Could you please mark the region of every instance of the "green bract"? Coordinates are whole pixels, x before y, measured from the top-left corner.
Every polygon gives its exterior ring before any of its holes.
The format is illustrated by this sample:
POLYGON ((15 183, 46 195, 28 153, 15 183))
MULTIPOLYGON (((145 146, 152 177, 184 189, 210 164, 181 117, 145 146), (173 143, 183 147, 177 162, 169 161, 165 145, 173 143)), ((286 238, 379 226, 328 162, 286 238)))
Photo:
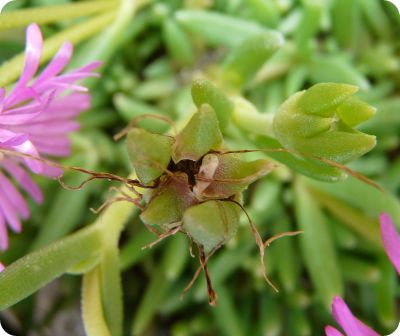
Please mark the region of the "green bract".
POLYGON ((283 103, 274 117, 273 130, 276 137, 285 148, 295 150, 301 155, 323 158, 340 163, 348 162, 357 158, 371 150, 376 144, 376 137, 356 130, 353 127, 370 118, 376 110, 371 106, 352 96, 357 92, 358 88, 352 85, 331 83, 322 83, 313 86, 309 89, 293 95, 283 103))

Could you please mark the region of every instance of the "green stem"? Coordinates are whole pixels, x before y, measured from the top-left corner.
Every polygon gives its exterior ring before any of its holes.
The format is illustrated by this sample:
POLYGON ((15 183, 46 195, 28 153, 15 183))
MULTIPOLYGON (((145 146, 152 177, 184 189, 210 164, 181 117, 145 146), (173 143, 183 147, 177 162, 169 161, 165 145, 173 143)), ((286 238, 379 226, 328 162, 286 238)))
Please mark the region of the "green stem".
POLYGON ((123 319, 122 282, 120 272, 120 264, 118 243, 113 246, 106 246, 103 250, 103 256, 100 267, 101 293, 105 320, 113 336, 122 336, 123 319))
POLYGON ((83 278, 82 291, 82 315, 85 329, 87 336, 109 336, 111 335, 104 318, 101 301, 101 290, 99 268, 97 267, 89 272, 85 274, 83 278))
MULTIPOLYGON (((118 336, 122 334, 123 311, 122 296, 122 290, 120 274, 120 265, 118 245, 120 235, 128 219, 138 209, 133 204, 127 201, 119 201, 110 204, 90 227, 96 227, 101 230, 103 237, 103 251, 102 260, 100 268, 102 306, 104 314, 106 322, 110 329, 113 335, 118 336)), ((133 198, 138 197, 125 187, 123 192, 133 198)), ((133 173, 128 178, 134 180, 137 176, 133 173)), ((117 194, 116 197, 123 195, 117 194)))
POLYGON ((273 138, 275 138, 273 130, 273 114, 261 113, 252 109, 245 108, 235 107, 233 114, 233 119, 238 126, 244 130, 254 134, 267 136, 273 138))
MULTIPOLYGON (((75 44, 77 44, 101 31, 105 27, 111 23, 115 17, 116 13, 115 11, 109 13, 103 14, 91 19, 75 25, 54 35, 45 41, 43 47, 42 55, 39 63, 42 64, 50 59, 65 41, 69 41, 75 44)), ((24 64, 25 53, 20 53, 10 60, 4 63, 0 68, 0 87, 4 87, 6 85, 11 83, 17 79, 22 71, 24 64)))
POLYGON ((0 31, 26 26, 32 22, 39 24, 44 24, 56 22, 61 20, 72 19, 105 11, 110 10, 116 7, 118 1, 102 0, 98 1, 87 1, 83 2, 49 6, 25 9, 9 12, 1 14, 0 27, 0 31))

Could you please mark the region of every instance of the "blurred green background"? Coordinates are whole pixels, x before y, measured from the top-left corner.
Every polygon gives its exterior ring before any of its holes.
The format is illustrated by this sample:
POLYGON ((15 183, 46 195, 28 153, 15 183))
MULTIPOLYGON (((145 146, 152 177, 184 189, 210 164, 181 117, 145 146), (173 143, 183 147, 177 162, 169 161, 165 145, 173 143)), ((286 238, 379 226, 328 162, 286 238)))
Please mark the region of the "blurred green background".
MULTIPOLYGON (((155 237, 146 230, 135 212, 121 238, 121 266, 124 297, 124 335, 291 335, 322 335, 324 325, 333 323, 329 304, 334 294, 341 294, 358 317, 383 334, 391 333, 398 324, 400 287, 394 270, 383 251, 379 237, 378 216, 381 211, 389 212, 399 227, 400 223, 400 159, 399 155, 400 113, 400 17, 393 4, 382 0, 190 0, 147 1, 135 14, 119 12, 114 20, 77 46, 71 68, 96 58, 104 61, 101 79, 89 82, 93 96, 91 109, 80 116, 81 128, 72 138, 74 146, 73 153, 64 163, 126 176, 131 170, 123 140, 116 142, 111 138, 136 116, 148 113, 167 115, 177 121, 185 119, 193 109, 190 94, 192 79, 204 74, 213 79, 226 58, 238 51, 238 39, 262 27, 277 30, 285 36, 285 43, 257 72, 241 84, 240 92, 264 113, 274 113, 282 102, 293 93, 320 82, 350 83, 361 87, 358 96, 377 108, 377 114, 361 127, 363 131, 378 136, 376 149, 348 166, 381 184, 387 192, 383 193, 352 177, 337 183, 320 182, 306 177, 281 165, 265 178, 253 185, 245 194, 245 205, 264 238, 284 231, 305 230, 301 236, 285 238, 274 243, 267 249, 265 261, 269 276, 281 291, 277 294, 265 283, 260 272, 257 246, 244 215, 237 237, 217 252, 209 262, 210 273, 219 298, 217 307, 208 306, 205 282, 203 274, 181 301, 179 296, 198 266, 198 261, 190 257, 187 238, 181 234, 171 237, 151 249, 140 250, 155 237)), ((93 182, 80 191, 67 191, 54 181, 37 178, 45 193, 45 203, 39 206, 31 202, 32 218, 25 223, 23 234, 11 236, 10 249, 0 255, 1 260, 8 264, 27 253, 53 241, 96 219, 89 207, 98 208, 110 195, 108 181, 93 182)), ((81 278, 65 274, 58 280, 12 308, 0 313, 0 320, 18 335, 84 335, 79 313, 81 278)), ((0 31, 0 63, 24 49, 24 27, 0 31)), ((45 38, 91 18, 83 17, 58 20, 41 26, 45 38)), ((16 0, 5 8, 9 12, 22 8, 70 3, 66 0, 16 0)), ((238 136, 233 132, 224 134, 231 148, 254 149, 255 144, 250 134, 238 136)), ((167 129, 163 123, 147 119, 140 126, 161 132, 167 129)), ((83 178, 75 173, 67 173, 65 180, 73 186, 83 178)))

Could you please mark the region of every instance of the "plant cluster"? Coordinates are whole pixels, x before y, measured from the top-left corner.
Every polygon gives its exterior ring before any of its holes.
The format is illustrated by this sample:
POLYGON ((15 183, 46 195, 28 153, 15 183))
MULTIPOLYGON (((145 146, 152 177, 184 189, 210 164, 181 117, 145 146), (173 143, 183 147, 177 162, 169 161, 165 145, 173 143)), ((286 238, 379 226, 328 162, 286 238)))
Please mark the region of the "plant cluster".
MULTIPOLYGON (((0 16, 0 121, 0 247, 0 269, 0 320, 16 334, 100 335, 150 335, 164 333, 174 335, 320 335, 326 325, 332 325, 331 305, 334 298, 334 318, 349 335, 360 326, 340 296, 359 319, 381 334, 392 332, 398 322, 398 277, 385 252, 396 266, 396 252, 387 235, 380 239, 378 217, 383 212, 388 213, 396 225, 400 225, 399 181, 399 46, 397 40, 400 18, 390 2, 374 0, 320 0, 108 1, 30 0, 10 3, 0 16), (64 317, 72 319, 75 330, 68 330, 61 322, 64 317), (63 169, 61 184, 37 175, 59 176, 63 169), (22 52, 24 28, 28 27, 26 53, 22 52), (65 160, 56 163, 48 157, 69 155, 65 160), (265 250, 277 237, 301 233, 278 241, 265 250), (203 269, 207 279, 194 282, 203 269), (270 278, 279 293, 265 284, 270 278), (76 316, 80 301, 82 319, 76 316), (343 316, 355 323, 346 325, 343 316), (42 44, 39 26, 45 37, 42 44)), ((391 224, 385 231, 397 237, 391 224)), ((339 333, 331 327, 326 332, 339 333)))

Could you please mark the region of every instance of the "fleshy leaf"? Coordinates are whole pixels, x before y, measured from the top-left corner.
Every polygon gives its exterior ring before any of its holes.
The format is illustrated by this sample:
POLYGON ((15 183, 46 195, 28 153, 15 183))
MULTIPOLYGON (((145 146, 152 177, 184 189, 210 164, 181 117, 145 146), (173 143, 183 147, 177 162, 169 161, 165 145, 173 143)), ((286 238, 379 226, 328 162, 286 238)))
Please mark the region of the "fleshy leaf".
POLYGON ((140 181, 145 184, 149 183, 163 174, 171 159, 171 150, 173 142, 173 139, 162 135, 151 133, 143 129, 135 128, 128 132, 127 141, 126 139, 129 157, 140 181))
POLYGON ((183 213, 187 208, 195 203, 195 197, 189 187, 188 176, 184 173, 176 173, 172 176, 167 176, 161 180, 160 187, 154 191, 155 195, 152 196, 148 205, 145 210, 141 213, 140 217, 143 222, 148 225, 157 225, 162 226, 181 221, 183 213))
POLYGON ((341 163, 352 161, 371 150, 376 145, 376 137, 357 131, 351 127, 371 117, 374 111, 373 107, 351 96, 357 91, 357 87, 345 84, 322 83, 316 85, 305 91, 299 92, 293 95, 281 105, 273 120, 273 127, 274 135, 285 148, 298 151, 300 156, 307 160, 312 160, 318 157, 341 163))
POLYGON ((195 59, 193 48, 190 40, 186 34, 176 22, 174 19, 166 18, 162 25, 162 35, 167 48, 172 60, 176 61, 180 64, 185 65, 192 65, 195 59))
POLYGON ((219 127, 219 123, 213 108, 207 104, 203 104, 199 109, 192 117, 189 122, 181 132, 177 136, 172 151, 172 157, 175 163, 185 159, 196 161, 200 159, 206 153, 213 149, 218 149, 221 144, 223 139, 219 127))
POLYGON ((276 50, 283 44, 284 40, 282 35, 274 31, 265 31, 257 35, 254 35, 246 39, 229 54, 222 68, 222 78, 230 85, 241 87, 249 81, 276 50))
POLYGON ((247 162, 240 159, 234 154, 208 154, 203 158, 194 190, 195 194, 199 199, 208 198, 227 198, 243 191, 253 182, 259 178, 265 175, 272 170, 274 166, 266 160, 258 160, 247 162))
POLYGON ((350 98, 344 102, 337 108, 337 113, 342 121, 349 126, 356 126, 369 119, 376 113, 376 109, 370 105, 356 98, 350 98))
POLYGON ((83 278, 82 293, 82 312, 83 322, 85 330, 88 335, 110 336, 111 334, 108 326, 105 320, 103 310, 103 306, 101 294, 101 280, 99 272, 99 268, 96 268, 91 271, 85 274, 83 278))
POLYGON ((209 104, 214 110, 217 116, 221 129, 224 130, 228 123, 233 110, 233 104, 231 100, 219 89, 209 81, 205 79, 198 79, 193 82, 191 92, 194 103, 200 108, 202 104, 209 104))
POLYGON ((298 180, 295 185, 295 190, 294 199, 296 220, 298 225, 298 229, 303 230, 304 234, 300 236, 299 241, 302 254, 305 261, 305 265, 315 288, 318 299, 328 307, 335 295, 340 295, 343 291, 343 281, 340 268, 338 264, 338 258, 332 238, 328 228, 326 218, 324 213, 307 188, 298 180))
POLYGON ((327 83, 319 83, 304 91, 304 94, 299 98, 298 103, 299 107, 303 109, 306 113, 318 115, 325 117, 333 115, 333 110, 343 102, 358 91, 358 87, 349 84, 327 83))
POLYGON ((203 245, 206 251, 210 251, 217 246, 228 241, 236 234, 239 222, 240 212, 240 208, 238 205, 231 202, 216 200, 209 201, 193 206, 186 210, 183 217, 183 227, 196 243, 203 245))
POLYGON ((20 301, 25 298, 64 273, 73 266, 100 253, 102 245, 102 237, 101 232, 90 227, 81 230, 46 247, 27 255, 8 266, 5 270, 0 273, 0 310, 4 309, 20 301))

